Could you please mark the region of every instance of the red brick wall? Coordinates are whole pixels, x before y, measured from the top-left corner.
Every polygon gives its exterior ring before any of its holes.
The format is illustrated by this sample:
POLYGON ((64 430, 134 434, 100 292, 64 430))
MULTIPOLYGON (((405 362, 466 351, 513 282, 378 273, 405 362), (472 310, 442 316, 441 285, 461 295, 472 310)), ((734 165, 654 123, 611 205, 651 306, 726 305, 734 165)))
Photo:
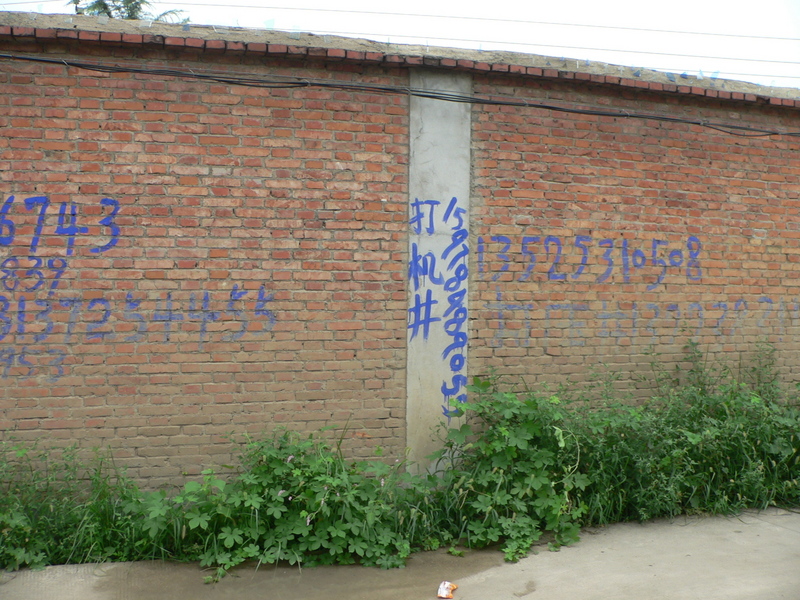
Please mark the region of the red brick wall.
MULTIPOLYGON (((349 423, 349 436, 358 435, 356 454, 370 455, 377 444, 397 453, 405 446, 405 247, 407 171, 407 98, 355 92, 313 89, 259 89, 138 74, 97 74, 63 66, 4 61, 0 73, 0 265, 0 427, 3 437, 110 447, 130 473, 156 484, 227 460, 227 433, 257 433, 281 424, 317 430, 320 426, 349 423)), ((130 49, 54 45, 13 45, 13 51, 104 60, 154 68, 187 68, 253 75, 291 75, 405 85, 407 72, 382 68, 222 56, 130 49)))
MULTIPOLYGON (((307 430, 348 423, 347 442, 351 453, 369 456, 378 445, 399 456, 405 447, 408 226, 408 97, 318 88, 260 89, 142 74, 98 74, 63 66, 3 60, 0 72, 0 362, 0 439, 41 439, 54 445, 111 446, 119 463, 154 486, 229 461, 228 433, 258 433, 282 424, 307 430)), ((475 105, 472 127, 470 374, 494 371, 533 383, 592 382, 592 369, 619 371, 621 387, 652 387, 651 363, 670 370, 680 362, 688 340, 726 364, 748 363, 761 339, 773 343, 786 380, 796 380, 800 332, 800 224, 800 144, 787 137, 742 138, 690 124, 552 112, 540 109, 475 105)), ((117 62, 144 68, 189 68, 202 73, 297 76, 403 87, 422 58, 313 48, 298 58, 239 52, 236 43, 205 42, 208 52, 181 47, 179 37, 159 48, 137 35, 128 47, 21 33, 1 43, 16 53, 117 62)), ((800 131, 797 107, 732 92, 724 99, 628 86, 599 84, 590 77, 562 80, 547 71, 516 77, 487 64, 443 59, 437 65, 475 70, 474 92, 593 109, 648 113, 800 131)))
MULTIPOLYGON (((800 144, 785 137, 742 138, 693 125, 646 120, 557 113, 532 108, 476 107, 473 116, 473 229, 476 251, 474 259, 472 373, 482 373, 494 368, 499 373, 552 384, 591 381, 591 368, 622 372, 622 387, 650 387, 653 382, 652 362, 672 371, 689 339, 697 342, 704 353, 736 369, 740 359, 749 362, 760 339, 774 344, 785 375, 796 381, 800 328, 800 144)), ((580 85, 506 77, 481 77, 475 81, 475 92, 595 109, 650 113, 758 127, 800 129, 800 114, 795 110, 775 110, 763 105, 680 97, 608 86, 580 85)))

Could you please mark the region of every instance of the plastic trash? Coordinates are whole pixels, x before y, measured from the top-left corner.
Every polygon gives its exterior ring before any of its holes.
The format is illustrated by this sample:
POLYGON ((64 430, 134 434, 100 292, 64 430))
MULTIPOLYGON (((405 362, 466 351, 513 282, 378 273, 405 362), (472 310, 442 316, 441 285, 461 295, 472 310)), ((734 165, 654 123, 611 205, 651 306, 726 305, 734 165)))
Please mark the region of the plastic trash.
POLYGON ((444 581, 439 585, 437 596, 437 598, 442 599, 454 599, 453 592, 459 587, 455 583, 444 581))

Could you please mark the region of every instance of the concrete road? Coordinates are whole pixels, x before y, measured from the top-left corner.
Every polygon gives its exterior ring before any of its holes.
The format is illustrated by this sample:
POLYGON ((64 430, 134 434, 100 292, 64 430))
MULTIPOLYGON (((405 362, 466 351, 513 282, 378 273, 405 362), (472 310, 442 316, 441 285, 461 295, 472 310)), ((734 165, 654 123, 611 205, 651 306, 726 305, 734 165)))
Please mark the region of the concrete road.
POLYGON ((515 564, 503 563, 501 554, 495 551, 469 552, 463 557, 453 557, 443 552, 415 554, 406 568, 388 571, 360 567, 288 568, 262 567, 256 571, 252 566, 239 568, 217 584, 203 585, 204 572, 195 565, 149 562, 51 567, 41 571, 26 571, 2 575, 0 593, 1 600, 286 600, 433 600, 441 580, 453 581, 459 586, 454 595, 456 600, 657 600, 780 600, 800 600, 800 512, 773 510, 747 513, 734 517, 688 517, 637 524, 622 524, 584 531, 580 543, 555 553, 545 549, 515 564))

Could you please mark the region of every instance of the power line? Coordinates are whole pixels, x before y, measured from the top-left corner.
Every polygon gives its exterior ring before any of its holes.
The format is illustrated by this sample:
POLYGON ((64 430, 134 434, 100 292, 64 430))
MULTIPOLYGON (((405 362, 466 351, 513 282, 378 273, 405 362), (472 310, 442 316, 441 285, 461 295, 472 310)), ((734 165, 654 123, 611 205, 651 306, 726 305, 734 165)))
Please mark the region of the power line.
MULTIPOLYGON (((623 50, 604 48, 538 45, 521 42, 484 42, 477 40, 450 38, 419 38, 412 36, 389 36, 381 34, 371 34, 351 32, 343 32, 327 31, 329 32, 318 32, 323 35, 375 36, 388 38, 399 37, 414 39, 423 39, 427 42, 433 41, 447 41, 479 44, 486 43, 508 44, 533 48, 544 48, 580 50, 595 52, 605 52, 634 53, 641 56, 657 56, 687 58, 700 58, 710 60, 731 61, 780 64, 798 66, 800 62, 721 57, 685 54, 658 53, 639 50, 623 50)), ((742 73, 719 69, 715 67, 705 69, 710 72, 715 68, 717 74, 708 78, 714 80, 720 78, 724 79, 741 77, 745 78, 778 79, 792 80, 798 79, 798 75, 789 75, 769 73, 742 73)), ((647 69, 671 74, 684 74, 691 73, 702 74, 704 68, 693 68, 679 67, 675 68, 648 66, 647 69)), ((591 60, 597 62, 598 58, 586 58, 570 57, 566 59, 578 62, 591 60)))
MULTIPOLYGON (((475 44, 499 44, 521 46, 528 48, 549 48, 549 49, 632 54, 643 56, 656 56, 682 58, 696 58, 710 60, 776 64, 798 66, 800 62, 796 61, 790 61, 690 54, 659 52, 637 49, 638 50, 593 47, 543 44, 534 44, 523 42, 514 42, 506 40, 478 40, 466 38, 440 37, 404 35, 393 35, 364 32, 355 32, 324 30, 314 30, 317 35, 329 35, 369 37, 394 38, 443 42, 455 42, 475 44)), ((758 74, 754 76, 792 78, 797 76, 777 75, 764 75, 758 74)), ((657 69, 679 72, 685 69, 657 69)), ((330 9, 324 9, 331 12, 340 12, 344 13, 356 11, 334 11, 330 9)), ((186 3, 179 3, 171 2, 171 4, 190 5, 186 3)), ((242 8, 257 8, 248 6, 238 6, 242 8)), ((734 75, 753 75, 747 74, 730 73, 734 75)), ((364 13, 368 14, 383 14, 381 13, 364 13)), ((659 31, 657 30, 640 30, 644 31, 659 31)), ((311 10, 309 9, 296 9, 300 10, 311 10)))
POLYGON ((713 60, 726 60, 743 62, 767 63, 793 65, 800 65, 800 62, 745 58, 684 54, 636 50, 605 48, 559 45, 535 44, 502 40, 478 40, 458 38, 403 35, 374 34, 370 33, 314 30, 316 34, 323 35, 360 36, 378 36, 388 38, 397 38, 408 39, 462 42, 467 43, 516 45, 534 48, 553 48, 565 50, 576 50, 598 52, 611 52, 633 54, 648 56, 664 56, 682 58, 697 58, 713 60))
POLYGON ((540 25, 555 26, 592 28, 651 33, 665 33, 674 34, 740 38, 745 39, 758 39, 782 41, 800 41, 798 38, 791 38, 720 33, 670 30, 589 24, 523 20, 501 19, 488 17, 454 16, 430 14, 375 11, 357 11, 337 9, 321 8, 289 7, 236 4, 221 5, 192 2, 175 2, 171 1, 167 3, 182 6, 187 6, 217 8, 237 8, 315 12, 327 12, 341 14, 370 15, 394 17, 416 17, 428 19, 445 19, 486 22, 505 24, 540 25))
POLYGON ((392 95, 403 95, 452 102, 485 105, 531 108, 564 113, 647 120, 695 125, 742 137, 764 137, 777 135, 800 138, 800 132, 768 129, 705 120, 654 114, 602 109, 595 109, 528 101, 509 97, 489 97, 425 90, 408 87, 358 83, 343 81, 317 80, 288 76, 253 77, 247 74, 216 73, 212 71, 200 72, 193 70, 165 69, 147 69, 116 64, 90 63, 71 60, 63 60, 7 54, 0 54, 0 59, 14 60, 58 65, 105 73, 127 73, 200 80, 265 89, 310 88, 322 88, 392 95))
POLYGON ((689 69, 653 67, 642 68, 645 70, 657 72, 678 77, 682 77, 691 73, 696 73, 698 79, 709 79, 713 81, 721 79, 725 80, 734 77, 757 77, 765 79, 800 79, 800 75, 786 75, 774 74, 752 73, 741 73, 726 71, 716 71, 711 74, 705 70, 700 68, 689 69))
MULTIPOLYGON (((539 25, 566 27, 574 27, 648 33, 660 33, 684 35, 706 36, 775 41, 788 41, 799 42, 800 38, 767 36, 711 32, 658 29, 578 23, 570 23, 543 21, 503 19, 487 17, 475 17, 459 15, 446 15, 374 11, 362 11, 322 8, 291 7, 239 4, 220 4, 189 2, 176 2, 171 1, 163 3, 173 5, 200 8, 220 8, 224 9, 237 8, 260 10, 280 10, 291 11, 397 17, 410 17, 430 19, 443 19, 461 21, 473 21, 506 24, 539 25)), ((2 6, 34 5, 56 3, 63 4, 63 0, 25 0, 16 2, 3 2, 2 6)))
MULTIPOLYGON (((359 32, 325 31, 316 30, 315 33, 322 35, 338 35, 352 37, 358 37, 417 40, 418 45, 422 39, 427 44, 433 41, 438 45, 448 42, 480 47, 484 44, 510 45, 531 48, 547 49, 560 53, 564 50, 579 52, 595 52, 629 54, 644 56, 743 62, 780 65, 799 66, 800 62, 790 61, 690 54, 683 54, 651 51, 577 46, 534 44, 523 42, 510 42, 506 40, 480 40, 460 38, 415 36, 398 34, 393 35, 359 32)), ((465 16, 450 17, 443 15, 430 15, 410 13, 386 13, 374 11, 352 11, 333 9, 288 8, 270 6, 243 5, 227 5, 226 8, 270 9, 321 12, 344 14, 401 16, 464 20, 478 20, 499 23, 514 23, 552 25, 570 27, 590 27, 602 29, 623 30, 643 32, 717 36, 739 38, 770 40, 799 41, 793 38, 773 38, 765 36, 753 36, 696 32, 686 32, 640 28, 530 21, 513 21, 505 19, 481 19, 465 16)), ((739 77, 756 77, 768 79, 796 79, 796 75, 786 75, 754 73, 737 73, 725 71, 726 76, 739 77)), ((691 72, 700 74, 701 68, 682 68, 672 69, 651 66, 647 68, 661 71, 675 73, 691 72)), ((28 0, 6 4, 40 4, 40 2, 28 0)), ((169 4, 189 6, 199 6, 191 3, 174 2, 169 4)), ((220 7, 215 4, 203 4, 204 7, 220 7)), ((574 57, 579 61, 585 59, 574 57)))

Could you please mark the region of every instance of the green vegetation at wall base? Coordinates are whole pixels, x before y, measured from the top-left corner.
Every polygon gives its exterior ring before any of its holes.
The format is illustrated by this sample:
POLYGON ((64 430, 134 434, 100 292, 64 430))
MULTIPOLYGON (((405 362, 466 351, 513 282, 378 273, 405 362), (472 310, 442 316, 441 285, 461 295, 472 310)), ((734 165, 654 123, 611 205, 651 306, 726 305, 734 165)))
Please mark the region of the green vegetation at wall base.
POLYGON ((639 405, 616 403, 609 393, 601 402, 531 391, 516 393, 492 379, 475 379, 459 422, 442 429, 443 449, 434 456, 435 474, 412 475, 403 461, 347 461, 339 448, 318 438, 281 430, 269 438, 243 441, 237 468, 226 476, 211 470, 171 491, 143 492, 119 470, 106 452, 82 462, 73 448, 54 458, 34 447, 8 443, 0 444, 0 567, 11 570, 52 564, 155 559, 198 561, 213 582, 242 561, 307 565, 356 563, 387 568, 402 566, 411 552, 463 545, 476 548, 499 544, 508 560, 523 558, 545 534, 553 550, 577 540, 581 526, 695 513, 733 513, 749 507, 800 506, 800 409, 795 398, 783 393, 772 370, 769 351, 740 378, 707 368, 696 346, 690 346, 684 380, 656 375, 662 385, 658 395, 639 405))

